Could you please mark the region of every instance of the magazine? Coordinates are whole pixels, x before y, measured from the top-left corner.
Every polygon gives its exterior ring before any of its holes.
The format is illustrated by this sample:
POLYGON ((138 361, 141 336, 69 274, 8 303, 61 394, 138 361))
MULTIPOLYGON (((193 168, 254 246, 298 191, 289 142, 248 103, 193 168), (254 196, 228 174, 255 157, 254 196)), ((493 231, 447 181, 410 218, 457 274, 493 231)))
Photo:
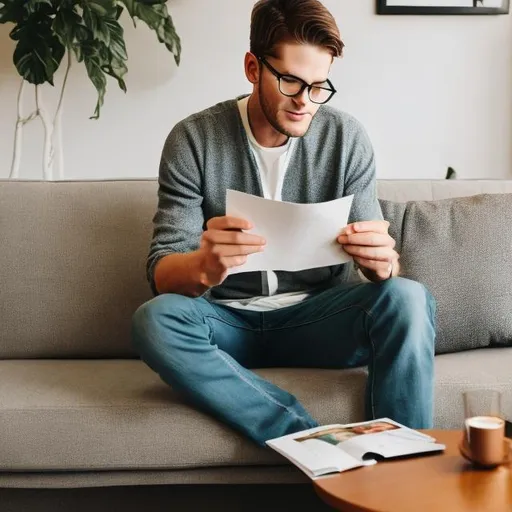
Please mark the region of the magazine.
POLYGON ((424 453, 443 451, 446 447, 442 444, 438 444, 434 438, 400 424, 388 418, 383 418, 377 420, 343 425, 337 424, 317 427, 266 441, 269 446, 288 459, 313 479, 329 474, 340 472, 359 467, 375 464, 378 460, 424 453))

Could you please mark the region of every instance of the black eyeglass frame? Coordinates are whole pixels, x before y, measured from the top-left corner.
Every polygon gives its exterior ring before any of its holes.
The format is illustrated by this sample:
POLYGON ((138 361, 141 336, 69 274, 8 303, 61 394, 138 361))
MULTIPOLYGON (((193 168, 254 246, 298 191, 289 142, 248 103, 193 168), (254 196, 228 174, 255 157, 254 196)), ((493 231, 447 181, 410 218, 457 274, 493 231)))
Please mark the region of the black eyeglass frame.
POLYGON ((301 95, 306 87, 308 90, 308 95, 309 99, 312 103, 319 104, 324 104, 331 100, 334 95, 337 91, 329 79, 326 79, 324 82, 328 84, 329 88, 313 84, 309 84, 302 79, 296 76, 288 74, 283 74, 279 72, 274 68, 270 64, 264 57, 257 57, 259 61, 261 61, 278 80, 278 85, 280 93, 287 97, 295 97, 301 95), (300 90, 294 94, 288 94, 284 93, 281 89, 281 79, 283 77, 292 79, 302 83, 300 90), (321 102, 316 101, 311 98, 311 89, 314 87, 328 91, 332 94, 328 97, 325 101, 321 102))

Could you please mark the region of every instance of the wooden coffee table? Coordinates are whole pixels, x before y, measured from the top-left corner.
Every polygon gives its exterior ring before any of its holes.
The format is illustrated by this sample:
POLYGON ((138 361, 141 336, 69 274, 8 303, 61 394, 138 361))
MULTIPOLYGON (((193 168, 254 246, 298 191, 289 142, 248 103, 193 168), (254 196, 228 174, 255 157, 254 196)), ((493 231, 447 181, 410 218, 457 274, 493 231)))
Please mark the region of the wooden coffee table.
POLYGON ((446 445, 446 450, 442 453, 392 461, 381 461, 375 465, 356 469, 313 481, 316 492, 326 503, 338 510, 346 512, 482 512, 512 512, 512 465, 501 466, 493 470, 474 469, 459 453, 458 446, 462 436, 462 431, 426 430, 424 432, 436 438, 438 442, 446 445))

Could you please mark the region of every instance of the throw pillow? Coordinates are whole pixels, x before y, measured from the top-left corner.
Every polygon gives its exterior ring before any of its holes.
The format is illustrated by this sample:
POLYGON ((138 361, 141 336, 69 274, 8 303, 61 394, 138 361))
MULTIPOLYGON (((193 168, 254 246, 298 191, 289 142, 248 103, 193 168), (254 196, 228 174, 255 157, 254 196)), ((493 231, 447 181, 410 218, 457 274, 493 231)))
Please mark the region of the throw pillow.
POLYGON ((397 249, 400 254, 401 275, 425 284, 437 300, 437 326, 436 353, 444 353, 484 347, 512 345, 512 194, 482 194, 474 196, 434 201, 413 201, 403 204, 380 200, 384 217, 391 223, 390 232, 397 241, 397 249))

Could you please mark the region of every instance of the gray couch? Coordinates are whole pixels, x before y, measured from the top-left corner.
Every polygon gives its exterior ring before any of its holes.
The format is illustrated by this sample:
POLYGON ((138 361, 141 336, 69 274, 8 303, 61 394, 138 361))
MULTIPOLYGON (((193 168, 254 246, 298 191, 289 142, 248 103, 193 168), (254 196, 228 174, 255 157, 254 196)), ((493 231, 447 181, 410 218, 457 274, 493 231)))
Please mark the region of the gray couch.
MULTIPOLYGON (((150 486, 156 494, 160 485, 174 484, 164 488, 198 489, 197 484, 307 484, 307 477, 275 453, 259 448, 219 422, 190 407, 138 359, 130 344, 130 318, 137 307, 151 297, 144 270, 156 200, 156 180, 45 182, 0 180, 0 488, 14 490, 102 488, 150 486)), ((460 428, 462 413, 461 391, 473 387, 494 387, 505 391, 504 409, 512 417, 512 348, 488 348, 437 355, 436 362, 436 426, 440 428, 460 428)), ((269 369, 257 372, 297 395, 320 423, 345 422, 362 419, 365 370, 269 369)), ((512 192, 512 181, 410 181, 379 181, 379 197, 393 201, 428 200, 487 193, 512 192)), ((22 492, 8 494, 12 508, 22 492)))

